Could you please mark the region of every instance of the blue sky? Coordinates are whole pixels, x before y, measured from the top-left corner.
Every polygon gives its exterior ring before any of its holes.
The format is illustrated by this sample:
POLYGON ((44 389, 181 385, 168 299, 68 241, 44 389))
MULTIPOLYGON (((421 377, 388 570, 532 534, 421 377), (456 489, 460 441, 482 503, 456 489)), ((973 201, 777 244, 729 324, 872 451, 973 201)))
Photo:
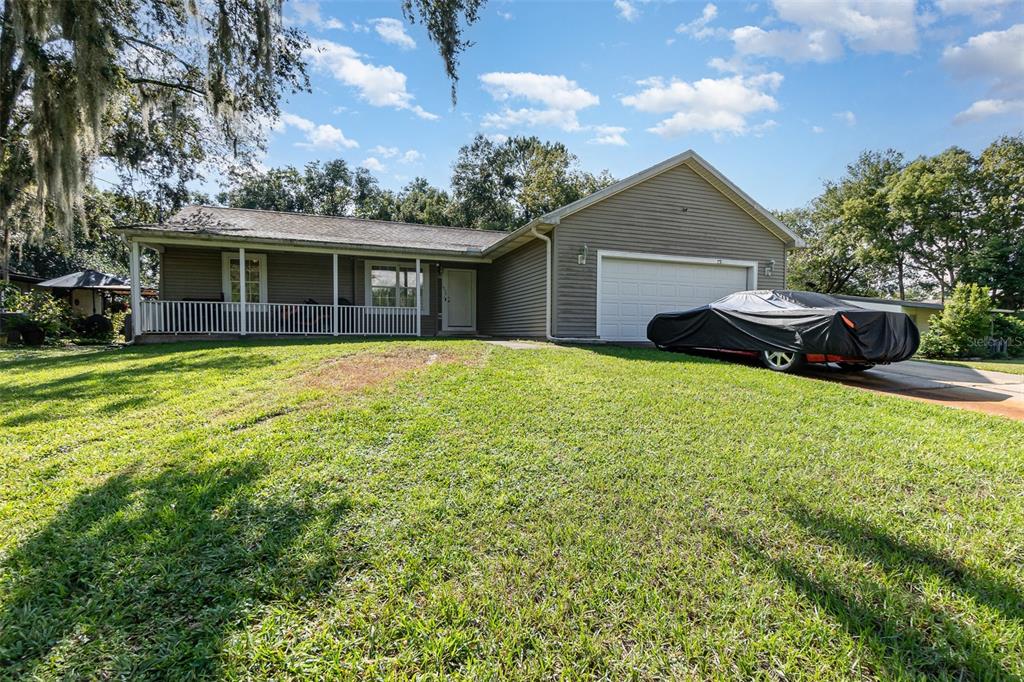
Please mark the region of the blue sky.
POLYGON ((339 2, 307 0, 286 3, 286 18, 309 32, 314 46, 310 54, 313 93, 290 96, 270 137, 265 165, 272 166, 338 158, 371 168, 385 186, 398 188, 417 175, 446 188, 456 151, 478 132, 494 136, 528 134, 566 143, 587 170, 623 177, 692 147, 769 209, 803 205, 862 150, 894 147, 913 157, 957 144, 976 152, 1000 135, 1024 130, 1024 2, 1008 0, 835 1, 645 2, 638 0, 545 3, 490 1, 467 36, 476 43, 462 56, 457 107, 452 107, 441 61, 421 26, 403 21, 398 2, 339 2))

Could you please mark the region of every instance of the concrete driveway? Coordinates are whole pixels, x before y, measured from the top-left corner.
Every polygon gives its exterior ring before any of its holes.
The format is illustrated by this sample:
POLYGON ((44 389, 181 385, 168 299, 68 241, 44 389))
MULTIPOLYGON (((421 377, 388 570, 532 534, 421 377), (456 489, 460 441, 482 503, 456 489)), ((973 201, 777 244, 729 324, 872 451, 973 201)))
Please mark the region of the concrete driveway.
POLYGON ((968 367, 913 361, 908 361, 891 365, 881 366, 860 373, 844 373, 831 366, 813 365, 802 371, 805 375, 879 392, 899 395, 914 399, 1024 420, 1024 376, 972 369, 968 367))

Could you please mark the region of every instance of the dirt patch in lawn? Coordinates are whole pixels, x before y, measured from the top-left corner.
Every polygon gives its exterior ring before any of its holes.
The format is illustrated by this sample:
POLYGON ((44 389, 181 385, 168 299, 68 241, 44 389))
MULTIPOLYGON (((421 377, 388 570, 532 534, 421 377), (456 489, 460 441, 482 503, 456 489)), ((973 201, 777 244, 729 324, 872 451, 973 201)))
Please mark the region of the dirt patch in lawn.
POLYGON ((399 347, 391 349, 354 354, 340 358, 327 360, 315 368, 300 375, 296 378, 304 387, 343 393, 352 392, 391 381, 401 376, 438 364, 449 364, 474 362, 480 358, 464 354, 412 347, 399 347))

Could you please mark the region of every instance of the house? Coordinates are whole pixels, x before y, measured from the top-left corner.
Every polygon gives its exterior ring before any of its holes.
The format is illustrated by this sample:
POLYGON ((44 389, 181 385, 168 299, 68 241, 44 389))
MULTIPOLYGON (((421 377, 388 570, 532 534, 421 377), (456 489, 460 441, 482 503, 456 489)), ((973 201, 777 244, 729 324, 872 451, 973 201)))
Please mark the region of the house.
POLYGON ((489 231, 266 211, 201 206, 185 208, 164 224, 121 227, 131 246, 132 283, 138 282, 140 248, 154 248, 160 255, 159 300, 142 301, 138 287, 133 287, 134 333, 140 341, 167 339, 168 335, 232 337, 245 334, 404 335, 423 336, 465 334, 569 340, 644 341, 647 321, 657 312, 704 304, 736 290, 784 286, 787 250, 802 245, 800 238, 698 155, 689 150, 509 232, 489 231))
POLYGON ((85 317, 98 314, 104 314, 108 307, 112 296, 129 294, 130 288, 129 281, 112 274, 87 269, 41 282, 37 286, 51 289, 54 296, 66 301, 74 315, 85 317))
MULTIPOLYGON (((10 284, 23 293, 25 293, 35 289, 44 278, 11 271, 8 276, 10 284)), ((0 283, 2 283, 2 278, 0 278, 0 283)))

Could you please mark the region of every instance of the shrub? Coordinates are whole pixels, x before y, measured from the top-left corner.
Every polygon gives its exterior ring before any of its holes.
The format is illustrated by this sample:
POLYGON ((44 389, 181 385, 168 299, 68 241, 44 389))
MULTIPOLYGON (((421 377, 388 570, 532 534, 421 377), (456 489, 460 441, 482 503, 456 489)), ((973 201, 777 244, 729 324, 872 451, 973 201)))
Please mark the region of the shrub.
POLYGON ((1017 316, 1002 314, 997 314, 993 319, 993 329, 992 334, 995 338, 1007 340, 1007 354, 1012 357, 1017 357, 1024 356, 1024 320, 1017 316))
POLYGON ((95 314, 90 316, 76 320, 75 326, 75 330, 82 338, 93 340, 108 341, 113 338, 114 326, 109 318, 99 314, 95 314))
POLYGON ((924 357, 959 357, 988 355, 988 342, 992 329, 992 305, 988 289, 976 284, 961 284, 957 285, 942 312, 934 317, 928 331, 922 340, 920 352, 924 357))
POLYGON ((8 323, 12 329, 40 329, 48 336, 56 336, 63 332, 67 329, 66 321, 70 312, 67 304, 54 298, 49 292, 38 290, 31 290, 27 292, 4 289, 4 304, 7 309, 19 313, 15 318, 8 323))

